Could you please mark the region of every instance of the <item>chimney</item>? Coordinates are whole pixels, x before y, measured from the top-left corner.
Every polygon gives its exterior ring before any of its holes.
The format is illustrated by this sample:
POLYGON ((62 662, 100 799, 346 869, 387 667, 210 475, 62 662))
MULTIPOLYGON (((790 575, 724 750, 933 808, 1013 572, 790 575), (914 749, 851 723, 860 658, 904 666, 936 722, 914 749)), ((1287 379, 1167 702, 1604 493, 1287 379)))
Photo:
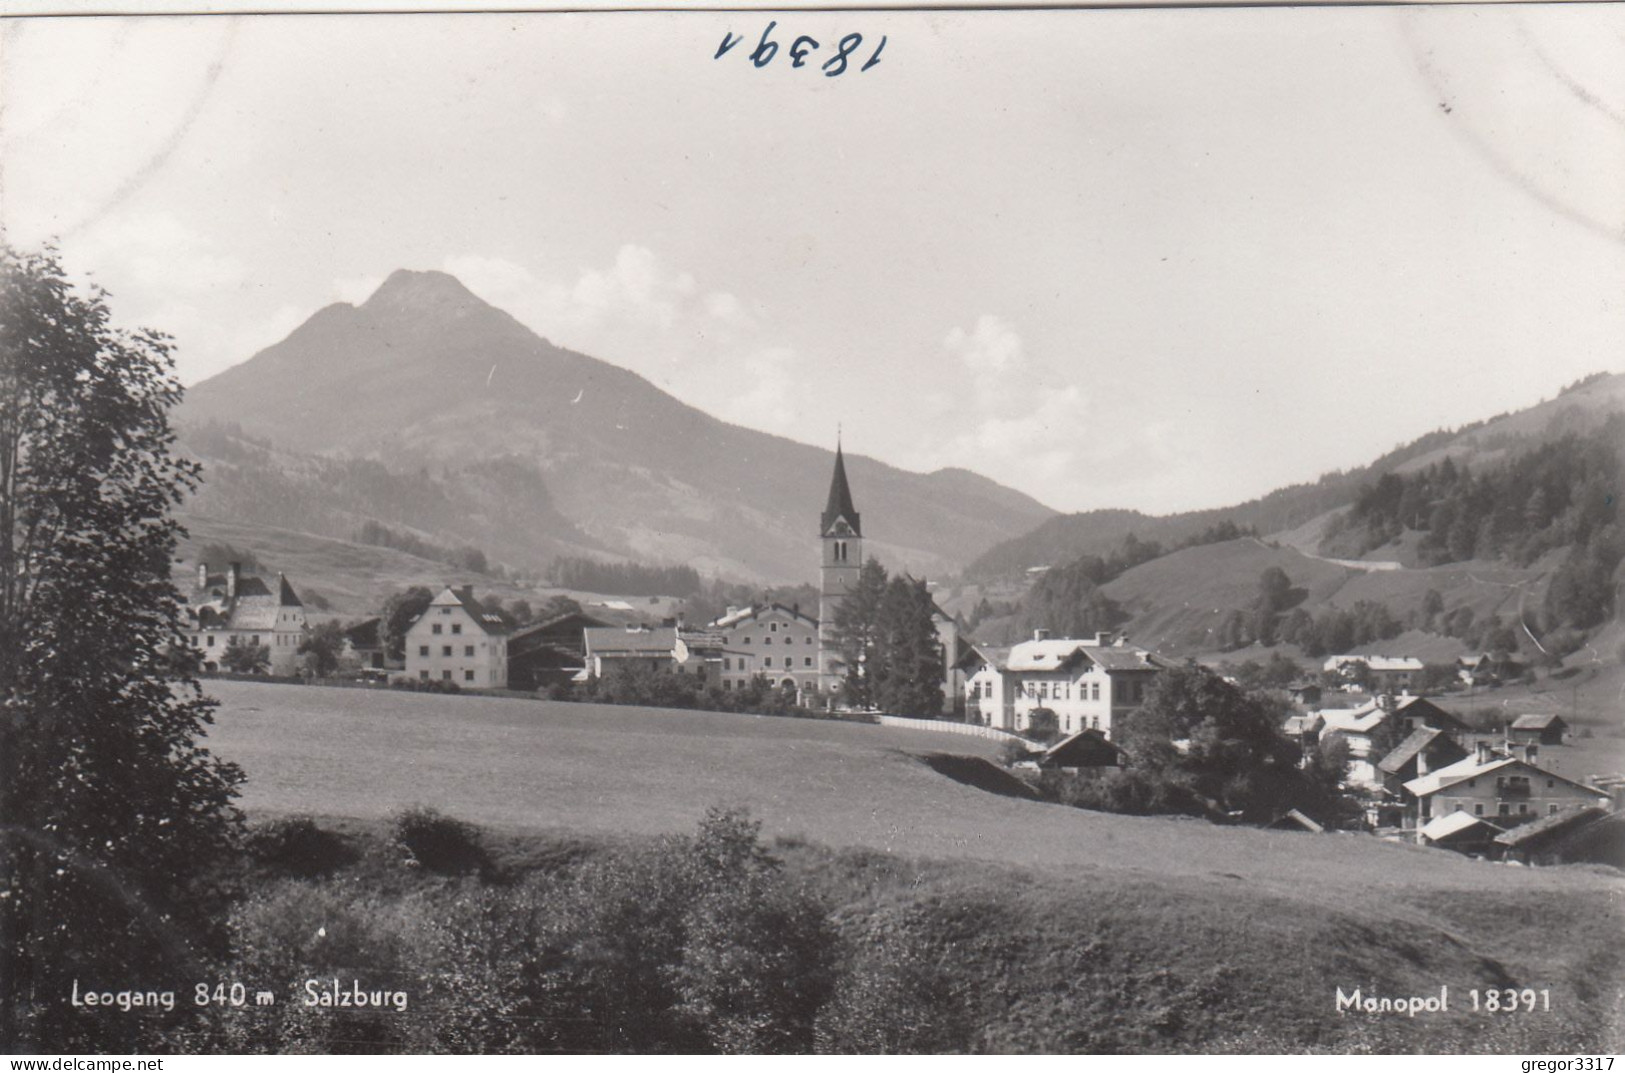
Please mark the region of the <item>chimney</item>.
POLYGON ((1390 712, 1394 709, 1395 703, 1395 697, 1391 694, 1385 692, 1378 695, 1376 699, 1377 706, 1383 711, 1390 712))
POLYGON ((1048 640, 1050 636, 1050 630, 1042 628, 1034 629, 1033 638, 1035 642, 1048 640))
POLYGON ((1532 741, 1523 743, 1523 758, 1525 762, 1535 766, 1539 753, 1538 744, 1532 741))
POLYGON ((736 605, 729 605, 726 610, 726 617, 731 617, 738 613, 739 609, 736 605))
POLYGON ((1491 746, 1488 741, 1480 740, 1475 743, 1475 760, 1476 764, 1481 765, 1487 764, 1490 760, 1492 752, 1491 746))
POLYGON ((474 603, 474 589, 472 584, 464 584, 458 591, 461 598, 465 603, 474 603))
POLYGON ((229 566, 227 577, 227 589, 226 594, 229 599, 234 599, 237 595, 241 566, 240 562, 232 562, 229 566))
POLYGON ((198 563, 197 580, 197 589, 202 590, 207 589, 208 575, 208 568, 206 562, 201 561, 198 563))

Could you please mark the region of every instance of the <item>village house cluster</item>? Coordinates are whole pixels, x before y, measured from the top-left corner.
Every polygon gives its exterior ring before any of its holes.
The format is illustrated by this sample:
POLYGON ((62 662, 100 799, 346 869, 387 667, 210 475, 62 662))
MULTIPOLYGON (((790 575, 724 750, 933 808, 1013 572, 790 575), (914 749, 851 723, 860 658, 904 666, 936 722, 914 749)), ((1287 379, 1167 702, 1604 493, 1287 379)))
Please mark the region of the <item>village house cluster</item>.
MULTIPOLYGON (((579 610, 521 627, 476 600, 471 586, 444 587, 404 631, 404 662, 386 660, 380 618, 369 619, 346 631, 346 652, 369 676, 479 690, 532 690, 641 670, 690 676, 702 687, 737 692, 761 681, 807 704, 830 703, 847 675, 833 629, 837 609, 860 579, 863 532, 838 446, 826 504, 819 518, 820 581, 818 614, 772 602, 732 608, 698 629, 675 617, 659 625, 613 624, 579 610)), ((1325 660, 1325 680, 1371 698, 1355 707, 1322 707, 1318 683, 1298 683, 1289 692, 1302 708, 1281 726, 1307 759, 1334 734, 1347 745, 1346 787, 1366 801, 1366 827, 1409 835, 1421 843, 1483 856, 1534 861, 1569 833, 1611 809, 1615 787, 1571 778, 1541 763, 1541 749, 1562 750, 1569 730, 1558 715, 1523 715, 1501 733, 1475 733, 1464 721, 1411 690, 1422 682, 1424 664, 1411 656, 1344 654, 1325 660)), ((1053 637, 1046 629, 1011 647, 972 642, 961 635, 956 620, 933 605, 947 709, 963 702, 965 721, 991 733, 1032 734, 1041 716, 1059 740, 1030 758, 1036 766, 1077 770, 1125 763, 1113 733, 1171 664, 1120 634, 1101 632, 1086 638, 1053 637)), ((297 674, 308 625, 305 608, 287 577, 270 584, 232 564, 217 574, 200 565, 187 604, 187 632, 207 671, 223 670, 226 651, 236 644, 263 647, 271 675, 297 674)), ((1483 654, 1458 661, 1457 674, 1469 687, 1496 674, 1496 661, 1483 654)), ((1302 829, 1321 830, 1316 819, 1293 812, 1280 822, 1302 829)))

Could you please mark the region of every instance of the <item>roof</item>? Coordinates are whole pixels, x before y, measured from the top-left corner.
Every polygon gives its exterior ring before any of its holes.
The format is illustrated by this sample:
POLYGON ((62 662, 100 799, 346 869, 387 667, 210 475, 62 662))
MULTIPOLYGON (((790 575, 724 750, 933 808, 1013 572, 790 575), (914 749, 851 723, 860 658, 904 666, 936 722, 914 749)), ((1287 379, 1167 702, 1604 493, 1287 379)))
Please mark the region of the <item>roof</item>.
POLYGON ((1323 668, 1329 671, 1337 670, 1345 663, 1364 662, 1370 670, 1382 672, 1407 671, 1420 671, 1424 669, 1424 665, 1420 659, 1415 657, 1393 657, 1378 655, 1345 654, 1328 657, 1323 668))
MULTIPOLYGON (((456 606, 462 608, 485 633, 493 635, 506 635, 512 630, 506 616, 498 612, 488 611, 473 599, 471 587, 458 589, 447 586, 430 604, 430 608, 456 606)), ((430 612, 426 611, 414 621, 413 626, 430 612)))
POLYGON ((240 596, 232 603, 227 624, 228 628, 235 630, 257 630, 272 631, 277 628, 280 610, 277 600, 267 592, 263 595, 240 596))
POLYGON ((1324 721, 1319 712, 1311 712, 1306 714, 1289 716, 1283 722, 1283 732, 1290 736, 1300 736, 1317 731, 1323 726, 1324 721))
POLYGON ((1297 827, 1315 833, 1321 833, 1325 830, 1324 826, 1294 807, 1284 813, 1266 826, 1270 829, 1279 829, 1297 827))
POLYGON ((1513 729, 1525 730, 1529 729, 1542 730, 1548 729, 1558 726, 1567 726, 1566 722, 1558 715, 1554 713, 1532 713, 1518 716, 1512 725, 1513 729))
POLYGON ((1120 762, 1122 749, 1108 740, 1102 731, 1095 729, 1084 729, 1065 738, 1043 751, 1038 759, 1039 766, 1108 766, 1120 762))
POLYGON ((1443 730, 1424 726, 1416 729, 1377 763, 1379 769, 1390 774, 1397 774, 1404 766, 1412 761, 1439 737, 1445 733, 1443 730))
POLYGON ((351 626, 344 631, 345 636, 353 647, 360 648, 374 648, 382 646, 380 634, 381 618, 374 617, 362 621, 351 626))
POLYGON ((303 607, 302 602, 296 594, 284 574, 278 573, 279 589, 279 605, 285 607, 292 606, 303 607))
POLYGON ((992 666, 997 670, 1002 671, 1006 668, 1011 650, 1010 646, 994 646, 971 642, 967 650, 959 659, 960 664, 966 663, 973 654, 980 660, 992 666))
POLYGON ((673 627, 645 628, 600 627, 584 629, 583 634, 587 652, 594 655, 671 655, 676 645, 678 631, 673 627))
POLYGON ((1001 670, 1016 672, 1052 671, 1070 665, 1080 657, 1089 659, 1107 671, 1146 670, 1161 670, 1165 665, 1148 651, 1125 645, 1097 645, 1078 639, 1062 639, 1028 640, 1012 647, 1001 670))
POLYGON ((1515 847, 1539 840, 1547 836, 1561 836, 1574 827, 1584 826, 1611 813, 1603 807, 1588 807, 1576 810, 1560 812, 1517 827, 1498 836, 1495 841, 1501 844, 1515 847))
POLYGON ((752 618, 758 617, 772 611, 782 612, 786 616, 800 619, 814 626, 818 625, 818 619, 796 608, 792 608, 776 603, 754 604, 738 609, 715 620, 709 626, 714 629, 729 627, 752 618))
POLYGON ((1426 796, 1470 778, 1475 778, 1511 767, 1522 767, 1538 773, 1542 777, 1555 780, 1580 789, 1598 798, 1608 797, 1606 791, 1564 777, 1521 758, 1497 753, 1488 762, 1480 763, 1475 753, 1463 759, 1405 783, 1404 788, 1417 797, 1426 796))
POLYGON ((1322 717, 1326 732, 1359 733, 1368 733, 1380 725, 1390 713, 1373 703, 1354 709, 1322 709, 1314 713, 1322 717))
POLYGON ((844 519, 851 530, 853 536, 861 537, 860 516, 854 506, 846 474, 842 449, 838 442, 833 474, 826 506, 821 517, 821 533, 828 535, 838 520, 844 519))
POLYGON ((1452 812, 1434 819, 1422 827, 1420 833, 1430 841, 1441 841, 1452 836, 1458 835, 1474 827, 1482 827, 1498 835, 1502 833, 1504 829, 1482 818, 1463 811, 1452 812))

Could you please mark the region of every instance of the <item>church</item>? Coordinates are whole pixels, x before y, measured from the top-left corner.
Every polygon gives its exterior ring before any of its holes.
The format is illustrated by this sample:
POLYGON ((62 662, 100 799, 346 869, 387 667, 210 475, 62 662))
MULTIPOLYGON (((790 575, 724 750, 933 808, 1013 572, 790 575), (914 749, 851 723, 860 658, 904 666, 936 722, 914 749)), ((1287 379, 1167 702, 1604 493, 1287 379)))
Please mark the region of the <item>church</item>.
MULTIPOLYGON (((767 603, 730 611, 707 628, 722 640, 723 689, 740 688, 758 674, 777 684, 794 687, 805 705, 836 696, 847 673, 833 634, 836 612, 842 599, 857 583, 864 560, 862 518, 855 506, 841 446, 838 442, 828 496, 819 520, 820 571, 818 616, 815 621, 798 609, 767 603)), ((957 622, 938 608, 933 617, 944 655, 944 709, 951 709, 962 688, 962 674, 957 668, 964 649, 957 622)))

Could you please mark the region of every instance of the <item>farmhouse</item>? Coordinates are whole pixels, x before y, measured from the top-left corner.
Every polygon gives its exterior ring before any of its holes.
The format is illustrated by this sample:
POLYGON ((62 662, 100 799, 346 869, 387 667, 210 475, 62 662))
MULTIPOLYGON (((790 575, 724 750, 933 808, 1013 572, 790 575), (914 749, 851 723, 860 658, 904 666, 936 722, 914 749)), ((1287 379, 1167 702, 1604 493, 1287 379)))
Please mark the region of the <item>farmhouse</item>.
POLYGON ((506 688, 508 683, 508 640, 511 626, 500 613, 485 610, 474 599, 472 585, 457 589, 447 587, 406 630, 406 677, 420 681, 439 680, 470 688, 506 688))
POLYGON ((1454 812, 1434 818, 1422 826, 1417 839, 1423 845, 1433 845, 1463 853, 1499 857, 1501 848, 1495 841, 1505 833, 1503 828, 1478 816, 1463 812, 1454 812))
POLYGON ((1366 688, 1375 691, 1394 693, 1410 690, 1418 685, 1424 668, 1422 661, 1414 657, 1392 657, 1380 655, 1345 654, 1331 656, 1323 664, 1324 671, 1339 674, 1349 682, 1350 686, 1355 684, 1361 665, 1366 669, 1366 688))
POLYGON ((1554 714, 1525 714, 1519 716, 1512 724, 1508 731, 1508 740, 1515 743, 1531 743, 1558 746, 1563 745, 1569 728, 1567 723, 1561 716, 1554 714))
POLYGON ((201 654, 205 671, 220 671, 223 652, 232 642, 265 647, 270 655, 270 673, 280 675, 296 674, 299 647, 303 640, 307 622, 304 607, 288 580, 278 573, 275 593, 261 578, 242 575, 241 564, 233 562, 224 573, 210 574, 205 563, 198 564, 196 584, 186 603, 184 629, 192 644, 201 654))
POLYGON ((1513 752, 1498 751, 1485 742, 1478 742, 1473 755, 1405 783, 1404 788, 1416 801, 1416 821, 1424 826, 1434 819, 1456 812, 1493 819, 1501 827, 1580 808, 1607 807, 1610 798, 1603 790, 1567 779, 1535 765, 1532 745, 1513 752))
POLYGON ((591 628, 603 628, 605 623, 580 612, 568 612, 545 621, 515 630, 508 640, 509 689, 531 690, 570 680, 582 675, 586 664, 584 630, 591 628))
POLYGON ((1140 705, 1153 678, 1167 665, 1147 650, 1128 645, 1126 639, 1101 632, 1092 639, 1051 639, 1046 630, 1038 630, 1033 639, 1007 649, 972 645, 962 664, 968 674, 965 693, 967 719, 1014 732, 1029 729, 1032 711, 1044 707, 1056 713, 1063 735, 1089 729, 1110 737, 1113 720, 1140 705))
POLYGON ((1466 757, 1467 751, 1448 730, 1436 727, 1422 726, 1414 730, 1395 748, 1379 761, 1377 767, 1386 790, 1402 800, 1405 795, 1404 784, 1430 772, 1457 762, 1466 757))
POLYGON ((1384 757, 1373 755, 1376 740, 1384 736, 1388 741, 1413 734, 1420 727, 1430 727, 1458 735, 1468 729, 1461 720, 1424 698, 1383 694, 1368 704, 1352 709, 1322 709, 1314 713, 1322 719, 1321 739, 1335 733, 1343 737, 1349 749, 1349 783, 1372 789, 1383 786, 1383 776, 1377 763, 1384 757))
POLYGON ((1125 762, 1122 750, 1108 740, 1102 731, 1085 729, 1064 738, 1039 754, 1034 761, 1039 768, 1066 771, 1077 771, 1085 768, 1120 767, 1125 762))

